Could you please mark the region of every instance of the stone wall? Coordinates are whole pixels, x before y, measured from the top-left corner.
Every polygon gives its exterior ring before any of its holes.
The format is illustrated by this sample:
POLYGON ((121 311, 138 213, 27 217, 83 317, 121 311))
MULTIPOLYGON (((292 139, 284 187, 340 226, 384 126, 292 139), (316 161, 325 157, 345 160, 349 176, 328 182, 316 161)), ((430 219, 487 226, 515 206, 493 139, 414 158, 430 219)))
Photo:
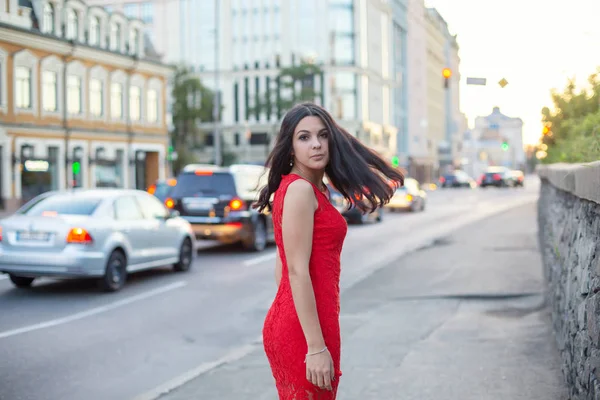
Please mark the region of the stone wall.
POLYGON ((583 165, 570 165, 558 164, 539 168, 538 172, 542 181, 538 210, 539 238, 547 287, 548 301, 551 305, 554 332, 562 358, 562 369, 571 393, 571 400, 600 400, 600 162, 583 165))

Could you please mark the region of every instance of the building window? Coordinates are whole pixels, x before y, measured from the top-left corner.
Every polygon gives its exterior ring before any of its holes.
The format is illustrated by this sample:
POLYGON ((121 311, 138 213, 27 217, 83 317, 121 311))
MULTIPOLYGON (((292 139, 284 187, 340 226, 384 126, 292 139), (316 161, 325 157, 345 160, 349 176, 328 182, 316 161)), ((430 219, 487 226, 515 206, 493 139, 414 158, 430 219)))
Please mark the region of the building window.
POLYGON ((130 18, 137 18, 138 16, 138 4, 132 3, 128 4, 124 4, 123 11, 126 16, 130 18))
POLYGON ((153 123, 158 122, 158 92, 153 89, 149 89, 147 95, 147 118, 148 122, 153 123))
POLYGON ((115 51, 119 51, 121 47, 120 45, 121 31, 121 27, 119 23, 113 23, 111 27, 111 36, 110 40, 111 50, 115 51))
POLYGON ((336 72, 331 75, 330 80, 331 94, 333 103, 330 108, 335 118, 349 120, 355 119, 357 115, 357 78, 355 74, 351 72, 336 72))
POLYGON ((58 77, 56 72, 50 71, 43 71, 42 80, 42 92, 43 90, 42 99, 42 106, 44 111, 53 112, 57 111, 58 107, 58 77))
POLYGON ((43 11, 43 32, 46 33, 50 34, 54 34, 55 31, 54 26, 54 8, 52 4, 47 2, 44 6, 43 11))
POLYGON ((139 87, 131 86, 129 92, 129 109, 130 117, 132 121, 139 121, 141 117, 141 90, 139 87))
POLYGON ((31 72, 31 68, 20 66, 16 68, 16 74, 15 81, 16 79, 15 96, 15 107, 22 109, 32 109, 32 88, 31 79, 32 75, 31 72))
POLYGON ((103 114, 103 85, 101 79, 90 79, 90 112, 92 116, 97 117, 101 117, 103 114))
POLYGON ((130 32, 130 45, 129 43, 130 49, 130 53, 134 55, 135 55, 139 53, 139 45, 138 47, 139 39, 139 30, 137 29, 132 29, 130 32))
POLYGON ((122 119, 123 115, 123 85, 119 83, 111 83, 111 117, 114 119, 122 119))
POLYGON ((146 23, 152 23, 153 21, 153 4, 149 2, 146 2, 142 4, 142 9, 141 16, 142 20, 146 23))
POLYGON ((7 88, 6 59, 7 55, 0 47, 0 109, 5 109, 7 105, 6 92, 7 88))
POLYGON ((89 44, 93 46, 98 46, 100 43, 100 38, 101 34, 100 27, 100 22, 99 18, 95 16, 91 16, 90 18, 89 31, 89 44))
POLYGON ((67 77, 67 109, 69 113, 74 115, 82 113, 82 79, 77 76, 71 75, 67 77))
POLYGON ((66 38, 74 40, 77 39, 78 33, 78 19, 76 11, 72 9, 68 9, 67 12, 67 27, 66 38))

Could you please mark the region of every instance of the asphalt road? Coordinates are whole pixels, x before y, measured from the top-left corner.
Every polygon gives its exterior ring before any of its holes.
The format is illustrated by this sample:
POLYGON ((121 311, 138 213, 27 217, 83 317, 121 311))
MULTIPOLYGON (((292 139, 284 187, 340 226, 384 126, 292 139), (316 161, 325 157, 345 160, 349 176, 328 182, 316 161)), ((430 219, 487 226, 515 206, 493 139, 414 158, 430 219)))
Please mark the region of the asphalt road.
MULTIPOLYGON (((17 290, 0 275, 0 400, 92 400, 148 398, 228 361, 248 355, 255 349, 266 311, 275 293, 273 270, 275 253, 273 247, 260 254, 246 253, 234 247, 206 247, 200 251, 191 272, 176 274, 167 269, 134 274, 121 292, 110 294, 99 293, 92 282, 40 280, 29 290, 17 290)), ((386 213, 382 223, 350 227, 343 251, 342 293, 355 286, 407 252, 425 246, 465 225, 536 200, 539 183, 531 179, 525 189, 507 189, 441 190, 430 192, 426 210, 422 213, 386 213)))

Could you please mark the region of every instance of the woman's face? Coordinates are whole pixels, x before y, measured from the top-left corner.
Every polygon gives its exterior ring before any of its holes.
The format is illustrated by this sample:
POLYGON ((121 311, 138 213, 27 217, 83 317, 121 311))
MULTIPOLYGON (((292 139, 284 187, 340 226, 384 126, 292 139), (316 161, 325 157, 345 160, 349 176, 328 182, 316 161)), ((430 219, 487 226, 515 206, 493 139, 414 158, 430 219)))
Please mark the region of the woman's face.
POLYGON ((320 118, 315 116, 309 116, 302 119, 297 125, 293 135, 293 150, 294 164, 301 168, 307 168, 313 170, 324 170, 329 161, 329 151, 328 147, 330 134, 320 118))

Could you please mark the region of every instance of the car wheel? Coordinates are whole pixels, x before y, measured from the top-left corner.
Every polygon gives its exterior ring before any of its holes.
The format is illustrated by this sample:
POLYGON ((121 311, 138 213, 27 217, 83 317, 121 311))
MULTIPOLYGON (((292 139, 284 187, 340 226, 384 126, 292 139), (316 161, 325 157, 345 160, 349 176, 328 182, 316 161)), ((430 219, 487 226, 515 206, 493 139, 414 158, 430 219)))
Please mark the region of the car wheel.
POLYGON ((259 218, 254 226, 254 231, 251 240, 243 243, 244 248, 250 251, 258 252, 262 251, 266 248, 267 242, 267 231, 265 221, 259 218))
POLYGON ((11 281, 16 287, 21 288, 27 288, 31 286, 35 278, 17 276, 10 274, 9 277, 11 281))
POLYGON ((186 237, 182 243, 180 247, 179 257, 179 261, 172 266, 176 272, 184 272, 189 270, 191 266, 193 257, 193 247, 192 243, 190 239, 186 237))
POLYGON ((111 254, 107 262, 104 276, 99 281, 101 289, 108 292, 114 292, 120 290, 125 284, 127 276, 127 263, 125 255, 120 250, 114 250, 111 254))

